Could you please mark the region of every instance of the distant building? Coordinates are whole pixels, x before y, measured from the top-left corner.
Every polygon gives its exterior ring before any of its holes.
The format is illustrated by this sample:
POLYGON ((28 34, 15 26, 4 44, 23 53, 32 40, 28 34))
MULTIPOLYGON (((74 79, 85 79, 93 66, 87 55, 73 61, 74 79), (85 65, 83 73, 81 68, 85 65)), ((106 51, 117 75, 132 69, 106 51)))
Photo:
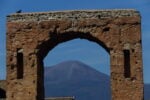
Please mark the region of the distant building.
POLYGON ((75 100, 75 98, 73 97, 52 97, 48 98, 45 98, 45 100, 75 100))

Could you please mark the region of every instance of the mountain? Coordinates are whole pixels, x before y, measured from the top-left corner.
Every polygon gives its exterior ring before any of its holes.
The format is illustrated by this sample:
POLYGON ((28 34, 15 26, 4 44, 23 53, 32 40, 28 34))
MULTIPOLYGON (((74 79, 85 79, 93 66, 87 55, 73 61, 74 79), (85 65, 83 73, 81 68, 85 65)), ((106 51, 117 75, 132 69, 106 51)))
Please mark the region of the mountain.
POLYGON ((45 97, 55 97, 70 96, 74 96, 76 100, 110 100, 111 95, 110 90, 110 80, 108 75, 101 73, 87 65, 81 62, 77 61, 66 61, 50 67, 45 67, 45 97))
MULTIPOLYGON (((110 85, 110 77, 107 75, 100 72, 81 62, 77 61, 66 61, 53 66, 47 67, 45 67, 45 97, 54 97, 71 96, 75 96, 75 100, 111 100, 111 95, 110 90, 111 92, 110 85)), ((150 84, 144 84, 144 100, 150 100, 150 84)))

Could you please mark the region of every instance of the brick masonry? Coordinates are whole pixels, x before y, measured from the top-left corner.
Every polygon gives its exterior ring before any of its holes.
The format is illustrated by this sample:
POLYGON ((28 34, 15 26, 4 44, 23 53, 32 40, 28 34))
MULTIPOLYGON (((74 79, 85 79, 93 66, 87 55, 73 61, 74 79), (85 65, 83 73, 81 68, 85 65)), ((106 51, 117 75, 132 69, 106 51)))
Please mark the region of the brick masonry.
POLYGON ((111 83, 112 96, 112 100, 143 100, 143 74, 141 36, 141 19, 140 14, 137 10, 129 9, 125 10, 125 9, 118 10, 102 10, 80 11, 70 11, 52 12, 30 13, 18 13, 12 14, 7 16, 7 100, 41 100, 44 98, 43 71, 43 60, 50 50, 60 43, 68 41, 77 38, 86 39, 93 42, 97 43, 105 49, 110 55, 111 83))

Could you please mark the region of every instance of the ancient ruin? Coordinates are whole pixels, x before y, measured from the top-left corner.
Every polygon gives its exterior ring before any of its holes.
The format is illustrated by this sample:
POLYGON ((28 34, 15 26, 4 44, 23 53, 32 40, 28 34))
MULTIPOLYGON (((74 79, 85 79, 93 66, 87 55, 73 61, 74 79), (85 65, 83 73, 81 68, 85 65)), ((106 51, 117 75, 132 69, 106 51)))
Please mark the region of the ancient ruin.
POLYGON ((95 42, 101 46, 110 54, 111 84, 112 96, 112 100, 143 100, 143 74, 141 36, 141 20, 140 13, 135 10, 124 10, 106 10, 72 11, 51 12, 31 13, 18 13, 12 14, 7 16, 7 96, 7 100, 43 100, 44 96, 43 73, 43 60, 50 50, 60 43, 68 41, 74 39, 78 38, 85 39, 95 42))

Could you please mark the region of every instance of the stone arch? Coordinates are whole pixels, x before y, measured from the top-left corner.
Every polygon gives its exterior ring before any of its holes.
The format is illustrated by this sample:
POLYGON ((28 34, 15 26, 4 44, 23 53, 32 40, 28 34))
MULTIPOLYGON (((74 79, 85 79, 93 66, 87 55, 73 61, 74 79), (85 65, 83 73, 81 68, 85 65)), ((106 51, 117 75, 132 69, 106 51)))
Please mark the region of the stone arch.
POLYGON ((110 52, 109 48, 105 45, 106 44, 95 37, 90 34, 90 33, 74 32, 66 32, 68 33, 63 33, 59 34, 56 36, 51 36, 51 34, 57 35, 55 34, 57 33, 50 33, 50 37, 51 37, 49 40, 45 41, 37 47, 39 49, 38 54, 39 57, 41 57, 41 59, 45 58, 45 57, 51 49, 52 49, 57 45, 63 42, 64 42, 75 39, 79 38, 82 39, 86 39, 90 41, 94 42, 98 44, 106 50, 106 52, 110 53, 110 52))
POLYGON ((94 11, 70 11, 58 12, 36 13, 26 13, 14 14, 7 16, 7 100, 39 100, 43 99, 44 95, 43 74, 43 59, 52 48, 58 44, 65 41, 77 38, 84 38, 97 43, 101 45, 110 55, 111 80, 112 100, 143 100, 143 78, 142 65, 141 32, 141 28, 140 15, 138 11, 132 10, 96 10, 94 11), (19 62, 21 58, 21 63, 19 62))
MULTIPOLYGON (((110 53, 109 52, 109 48, 105 45, 105 43, 93 36, 92 35, 91 33, 76 32, 70 31, 72 32, 60 33, 62 34, 58 33, 53 33, 49 32, 49 37, 51 37, 47 40, 43 42, 37 46, 38 52, 37 51, 38 64, 37 68, 40 72, 39 77, 42 79, 38 79, 42 82, 44 81, 44 78, 42 70, 45 70, 43 69, 44 67, 43 60, 45 57, 54 47, 63 42, 67 42, 67 41, 79 38, 82 39, 86 39, 90 41, 94 42, 98 44, 106 50, 106 52, 110 53)), ((44 83, 41 84, 41 83, 40 82, 39 86, 41 85, 41 89, 39 88, 40 93, 42 90, 43 92, 43 96, 44 94, 43 85, 44 83)))

